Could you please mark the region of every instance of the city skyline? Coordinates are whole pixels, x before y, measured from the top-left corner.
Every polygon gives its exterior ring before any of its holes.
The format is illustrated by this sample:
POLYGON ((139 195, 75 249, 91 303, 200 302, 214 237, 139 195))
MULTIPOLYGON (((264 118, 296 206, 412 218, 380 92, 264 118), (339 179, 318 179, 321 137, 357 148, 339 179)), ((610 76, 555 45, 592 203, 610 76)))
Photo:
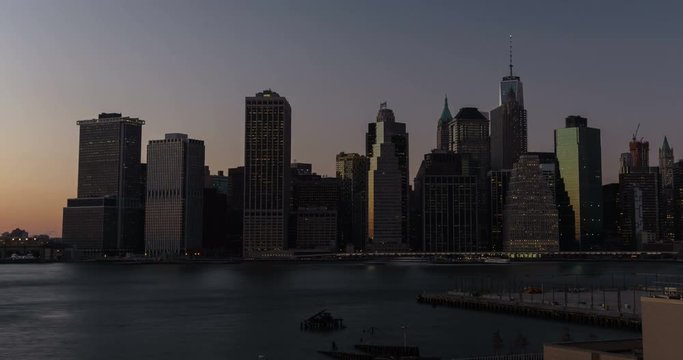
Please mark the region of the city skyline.
MULTIPOLYGON (((207 144, 207 163, 213 171, 243 165, 243 97, 269 87, 286 95, 292 104, 292 159, 313 163, 319 173, 334 176, 334 155, 340 152, 362 152, 365 127, 374 117, 379 102, 387 101, 411 136, 410 174, 415 174, 423 155, 435 147, 434 122, 443 109, 443 94, 448 93, 451 110, 466 106, 491 109, 498 105, 498 82, 507 72, 508 33, 513 33, 515 73, 524 79, 529 133, 529 151, 552 151, 553 129, 561 128, 566 116, 577 114, 591 119, 592 126, 602 130, 604 184, 618 181, 618 157, 639 122, 643 122, 639 134, 654 144, 660 144, 665 134, 674 149, 683 141, 674 122, 681 109, 675 88, 681 77, 677 64, 682 52, 671 9, 642 8, 638 5, 620 5, 621 13, 609 14, 611 3, 536 9, 524 3, 517 9, 504 9, 517 21, 529 21, 522 28, 502 17, 503 10, 487 21, 495 27, 479 31, 467 29, 467 14, 483 20, 492 6, 444 3, 426 9, 413 2, 363 4, 306 6, 307 2, 296 2, 290 7, 263 3, 221 4, 208 2, 194 9, 180 3, 167 3, 169 7, 187 11, 181 21, 149 3, 93 5, 71 2, 35 13, 36 2, 0 4, 0 41, 7 45, 7 56, 1 60, 6 86, 0 101, 0 139, 5 149, 0 152, 0 199, 7 205, 0 208, 0 229, 25 228, 32 232, 61 236, 61 210, 76 194, 78 129, 74 121, 104 112, 132 114, 148 121, 141 138, 144 145, 168 132, 190 133, 207 144), (248 48, 233 35, 251 20, 270 13, 265 29, 249 28, 255 40, 281 42, 271 50, 248 48), (107 15, 135 25, 126 29, 98 28, 99 17, 107 15), (280 63, 290 68, 290 75, 263 71, 264 64, 280 63), (300 24, 284 23, 275 16, 278 11, 304 19, 300 24), (582 28, 573 27, 572 16, 583 16, 582 28), (321 38, 334 40, 334 47, 317 41, 321 38), (636 21, 640 15, 658 20, 641 22, 636 21), (272 40, 266 38, 274 29, 280 31, 272 40), (479 46, 477 53, 459 50, 479 46), (324 136, 332 126, 335 137, 324 136), (232 17, 228 22, 214 13, 232 17), (289 46, 287 53, 273 56, 289 46), (93 30, 84 35, 82 26, 93 30), (321 27, 321 35, 310 31, 321 27), (650 60, 652 53, 663 54, 650 60)), ((650 164, 656 164, 656 151, 650 151, 650 164)))

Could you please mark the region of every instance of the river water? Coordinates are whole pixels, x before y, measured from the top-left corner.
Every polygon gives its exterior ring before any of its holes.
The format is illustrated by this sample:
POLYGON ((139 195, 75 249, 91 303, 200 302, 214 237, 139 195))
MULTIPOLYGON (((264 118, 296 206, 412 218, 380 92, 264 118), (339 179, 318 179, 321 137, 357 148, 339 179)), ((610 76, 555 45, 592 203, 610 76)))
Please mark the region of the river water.
POLYGON ((498 281, 541 278, 604 279, 627 281, 635 274, 683 274, 683 263, 540 263, 493 265, 436 265, 416 263, 295 263, 254 262, 222 265, 132 265, 69 263, 43 264, 0 264, 0 359, 259 359, 324 359, 316 350, 329 350, 333 341, 342 349, 351 349, 356 342, 402 345, 405 325, 408 344, 420 346, 422 353, 447 359, 493 353, 493 333, 499 331, 503 341, 503 352, 513 351, 516 338, 523 337, 528 341, 527 352, 541 351, 542 344, 568 338, 578 340, 639 337, 637 333, 507 315, 448 308, 434 308, 416 303, 415 296, 422 291, 446 291, 464 282, 463 278, 477 276, 498 281), (334 316, 343 318, 348 328, 338 332, 324 333, 300 332, 300 321, 323 309, 328 309, 334 316), (374 334, 363 330, 375 327, 374 334))

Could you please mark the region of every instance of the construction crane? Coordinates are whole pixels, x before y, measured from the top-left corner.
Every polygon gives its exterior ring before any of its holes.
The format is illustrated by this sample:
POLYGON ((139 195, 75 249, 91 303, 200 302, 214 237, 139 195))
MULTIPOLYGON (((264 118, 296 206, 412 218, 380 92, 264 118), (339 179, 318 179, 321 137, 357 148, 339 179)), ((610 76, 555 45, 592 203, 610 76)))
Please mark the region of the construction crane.
POLYGON ((637 135, 639 130, 640 124, 641 123, 638 123, 635 133, 634 133, 632 138, 634 142, 635 140, 636 142, 637 135))

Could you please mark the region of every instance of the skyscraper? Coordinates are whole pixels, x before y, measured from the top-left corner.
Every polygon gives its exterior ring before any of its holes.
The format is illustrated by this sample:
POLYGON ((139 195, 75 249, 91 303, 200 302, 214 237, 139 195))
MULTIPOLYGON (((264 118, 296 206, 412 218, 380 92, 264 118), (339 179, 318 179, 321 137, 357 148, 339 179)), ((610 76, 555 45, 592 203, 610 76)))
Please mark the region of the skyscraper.
POLYGON ((145 241, 146 253, 151 256, 176 256, 191 255, 202 250, 203 219, 204 169, 205 150, 203 141, 188 138, 187 134, 166 134, 165 139, 150 141, 147 148, 147 194, 145 220, 145 241))
POLYGON ((429 252, 468 252, 477 250, 479 232, 478 211, 478 177, 468 173, 469 154, 456 154, 452 152, 443 150, 434 150, 430 153, 425 155, 415 180, 415 196, 419 209, 421 223, 417 224, 418 234, 422 243, 421 250, 429 252))
POLYGON ((574 212, 576 244, 578 249, 586 250, 599 245, 602 235, 602 187, 601 164, 601 148, 600 129, 587 127, 587 119, 579 116, 568 116, 566 120, 566 128, 555 129, 555 152, 560 168, 559 172, 564 182, 574 212))
POLYGON ((579 249, 579 245, 576 241, 575 230, 575 221, 574 212, 563 180, 560 175, 559 162, 554 152, 529 152, 528 155, 533 155, 538 156, 540 169, 553 195, 553 200, 558 211, 558 226, 560 251, 575 251, 579 249))
POLYGON ((287 227, 290 203, 289 195, 290 187, 291 127, 291 107, 286 98, 271 90, 265 90, 252 97, 246 97, 245 122, 245 187, 243 241, 245 257, 282 253, 287 248, 287 227))
POLYGON ((368 131, 366 135, 366 154, 369 159, 368 184, 368 237, 373 249, 406 248, 408 239, 408 201, 409 189, 408 185, 409 167, 408 157, 409 151, 409 141, 405 123, 396 122, 393 111, 387 107, 385 103, 381 103, 375 123, 368 124, 368 131))
POLYGON ((345 249, 347 246, 352 245, 355 250, 364 250, 367 239, 367 186, 369 165, 368 158, 359 154, 342 152, 336 155, 336 176, 339 182, 340 189, 339 200, 340 198, 339 211, 340 236, 339 243, 341 248, 345 249))
POLYGON ((142 251, 144 245, 143 236, 143 187, 140 180, 143 178, 141 160, 141 134, 144 121, 137 118, 124 117, 119 113, 102 113, 95 119, 77 121, 80 128, 78 178, 78 194, 76 199, 69 199, 63 218, 63 237, 65 242, 75 245, 78 249, 95 255, 104 253, 113 254, 142 251))
POLYGON ((510 54, 509 75, 504 77, 500 84, 500 95, 499 106, 491 111, 491 168, 494 170, 511 169, 513 165, 521 155, 527 152, 527 111, 524 106, 523 85, 519 76, 513 75, 512 54, 512 48, 510 45, 510 54))
POLYGON ((509 183, 511 172, 512 170, 504 169, 502 170, 492 170, 488 172, 489 188, 490 210, 491 242, 491 250, 496 251, 502 251, 503 247, 503 241, 504 209, 509 183))
POLYGON ((307 166, 296 166, 292 163, 292 190, 291 197, 292 201, 290 231, 292 244, 297 250, 332 251, 337 251, 339 188, 337 177, 324 177, 312 172, 311 164, 299 164, 307 166))
POLYGON ((642 244, 658 240, 660 233, 660 223, 659 174, 647 171, 639 171, 619 175, 619 206, 621 211, 619 225, 619 235, 625 250, 636 250, 641 248, 642 244))
POLYGON ((672 241, 676 240, 676 216, 674 184, 674 154, 672 150, 665 135, 662 147, 659 150, 659 171, 661 182, 661 196, 660 211, 662 239, 672 241))
POLYGON ((490 143, 488 118, 475 107, 465 107, 460 109, 449 126, 450 150, 457 154, 468 155, 469 159, 468 174, 477 177, 478 198, 478 228, 479 234, 477 248, 484 251, 491 247, 490 242, 491 235, 489 222, 488 173, 490 166, 490 143))
POLYGON ((448 104, 448 99, 446 96, 444 100, 444 106, 440 118, 438 119, 437 130, 437 150, 449 150, 449 124, 453 118, 449 109, 448 104))
POLYGON ((546 252, 559 250, 558 210, 553 200, 553 195, 540 168, 540 161, 538 155, 522 155, 517 163, 513 167, 504 212, 503 241, 505 251, 514 252, 546 252))

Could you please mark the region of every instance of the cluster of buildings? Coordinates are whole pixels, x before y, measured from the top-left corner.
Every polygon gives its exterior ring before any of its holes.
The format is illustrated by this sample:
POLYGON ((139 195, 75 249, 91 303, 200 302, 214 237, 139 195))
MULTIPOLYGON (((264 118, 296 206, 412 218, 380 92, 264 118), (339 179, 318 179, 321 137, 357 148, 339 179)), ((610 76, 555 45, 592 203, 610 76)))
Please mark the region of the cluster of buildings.
POLYGON ((510 73, 500 83, 499 106, 487 112, 464 106, 453 117, 446 98, 436 125, 436 148, 425 155, 411 187, 409 169, 409 137, 405 123, 400 122, 385 102, 381 104, 375 120, 367 125, 365 154, 340 152, 336 157, 336 177, 316 175, 310 164, 291 162, 291 107, 286 98, 269 89, 245 98, 244 166, 212 174, 205 164, 205 142, 175 132, 147 144, 147 163, 141 162, 141 134, 145 121, 115 113, 101 113, 97 118, 79 121, 80 135, 77 198, 68 199, 63 215, 63 240, 83 254, 104 255, 144 254, 156 257, 195 256, 288 256, 295 252, 374 252, 397 251, 443 252, 543 252, 597 250, 638 250, 650 247, 666 250, 683 240, 683 161, 674 162, 673 151, 665 138, 660 153, 659 167, 648 166, 649 143, 633 136, 628 153, 622 154, 619 184, 602 185, 600 130, 589 126, 586 117, 568 116, 564 127, 554 130, 555 152, 530 152, 527 148, 527 118, 521 78, 513 74, 510 63, 510 73))

